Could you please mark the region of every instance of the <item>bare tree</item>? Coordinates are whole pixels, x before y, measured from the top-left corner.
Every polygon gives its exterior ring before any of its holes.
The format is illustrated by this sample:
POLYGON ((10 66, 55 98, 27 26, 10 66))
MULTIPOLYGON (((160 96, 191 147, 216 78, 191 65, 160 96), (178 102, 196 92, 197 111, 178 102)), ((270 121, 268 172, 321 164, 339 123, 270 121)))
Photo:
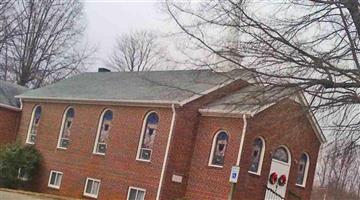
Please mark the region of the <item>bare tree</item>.
POLYGON ((156 67, 161 67, 166 60, 164 49, 159 43, 158 38, 153 32, 145 31, 136 31, 121 35, 116 41, 112 56, 110 58, 109 64, 112 69, 119 71, 139 71, 150 70, 156 67))
POLYGON ((14 2, 11 8, 6 10, 1 16, 5 16, 10 13, 15 17, 8 25, 10 30, 14 30, 16 34, 8 38, 2 43, 5 46, 1 50, 0 66, 2 79, 16 82, 21 85, 36 88, 62 79, 79 71, 91 53, 81 44, 84 29, 83 20, 83 6, 81 2, 74 0, 65 1, 61 0, 20 0, 14 2))
POLYGON ((193 4, 168 0, 166 6, 168 13, 181 30, 199 48, 221 59, 208 65, 215 68, 218 63, 228 62, 237 68, 244 69, 257 74, 265 84, 292 88, 304 91, 309 99, 313 110, 323 111, 325 116, 334 116, 327 130, 348 128, 349 133, 357 133, 353 140, 358 140, 360 136, 357 131, 360 125, 358 104, 360 103, 359 87, 360 87, 359 41, 360 31, 360 13, 358 0, 317 0, 309 1, 305 0, 267 1, 245 0, 241 1, 235 0, 217 0, 193 4), (230 38, 226 36, 230 33, 234 35, 230 38))
POLYGON ((318 196, 315 199, 320 197, 326 195, 327 199, 360 199, 359 193, 360 187, 359 165, 360 161, 359 156, 360 150, 358 145, 353 142, 352 138, 345 138, 340 136, 337 137, 326 146, 322 150, 320 155, 316 177, 318 184, 315 186, 322 188, 322 192, 315 190, 314 196, 318 196))
MULTIPOLYGON (((0 3, 0 55, 6 55, 8 52, 8 48, 11 42, 11 38, 12 38, 18 34, 21 34, 16 30, 17 26, 13 24, 16 19, 17 19, 17 15, 14 8, 15 0, 1 0, 0 3)), ((2 62, 0 66, 0 78, 6 81, 11 70, 6 56, 0 61, 2 62)))

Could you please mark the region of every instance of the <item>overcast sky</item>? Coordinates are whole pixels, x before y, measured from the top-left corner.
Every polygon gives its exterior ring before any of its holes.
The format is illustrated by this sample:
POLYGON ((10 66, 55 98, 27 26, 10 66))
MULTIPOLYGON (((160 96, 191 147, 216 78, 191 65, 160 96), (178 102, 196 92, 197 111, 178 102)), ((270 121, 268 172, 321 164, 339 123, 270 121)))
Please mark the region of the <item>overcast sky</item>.
POLYGON ((149 29, 157 31, 165 31, 169 29, 170 25, 169 21, 166 20, 166 15, 160 11, 159 1, 151 0, 84 0, 87 23, 87 30, 86 32, 87 38, 92 45, 96 45, 97 49, 96 58, 96 64, 89 70, 93 71, 102 65, 102 60, 106 59, 112 50, 116 36, 132 30, 145 29, 149 29))

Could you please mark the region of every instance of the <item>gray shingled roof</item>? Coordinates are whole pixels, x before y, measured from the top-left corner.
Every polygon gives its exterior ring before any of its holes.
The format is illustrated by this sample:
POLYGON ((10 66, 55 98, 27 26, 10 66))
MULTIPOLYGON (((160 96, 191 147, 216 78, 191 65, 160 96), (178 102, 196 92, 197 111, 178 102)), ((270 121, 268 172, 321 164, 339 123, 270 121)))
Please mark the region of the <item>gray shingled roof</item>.
POLYGON ((288 97, 295 94, 295 90, 287 88, 270 86, 254 85, 250 85, 215 101, 203 107, 201 110, 206 111, 220 111, 230 113, 255 114, 260 111, 262 108, 277 102, 285 97, 288 97))
POLYGON ((240 70, 224 73, 220 73, 209 70, 175 70, 173 71, 158 71, 136 72, 101 72, 85 73, 71 77, 67 79, 45 87, 27 92, 19 96, 22 98, 41 98, 45 99, 49 98, 64 99, 104 100, 139 101, 155 101, 180 102, 189 98, 196 94, 200 94, 205 91, 238 77, 246 80, 250 78, 249 74, 240 70))
POLYGON ((27 89, 27 88, 14 84, 0 80, 0 104, 8 105, 9 106, 18 107, 20 106, 19 102, 15 97, 15 96, 25 92, 27 89))

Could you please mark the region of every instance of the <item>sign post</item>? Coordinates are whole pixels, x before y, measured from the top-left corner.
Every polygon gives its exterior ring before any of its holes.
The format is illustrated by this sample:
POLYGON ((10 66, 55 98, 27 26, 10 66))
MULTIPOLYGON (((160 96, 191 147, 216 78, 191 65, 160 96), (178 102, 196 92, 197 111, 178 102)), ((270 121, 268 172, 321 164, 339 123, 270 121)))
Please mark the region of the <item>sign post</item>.
POLYGON ((230 177, 229 176, 229 181, 231 184, 231 188, 228 198, 228 200, 232 200, 233 198, 235 188, 236 182, 237 184, 239 174, 240 168, 239 166, 233 166, 231 170, 230 177))

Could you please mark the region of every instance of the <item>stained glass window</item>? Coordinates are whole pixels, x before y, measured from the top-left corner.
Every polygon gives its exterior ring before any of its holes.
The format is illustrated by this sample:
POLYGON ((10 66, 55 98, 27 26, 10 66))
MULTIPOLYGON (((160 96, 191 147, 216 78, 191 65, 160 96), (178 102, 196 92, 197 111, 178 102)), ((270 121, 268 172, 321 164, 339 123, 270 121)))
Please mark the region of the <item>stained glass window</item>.
POLYGON ((308 166, 307 167, 308 163, 308 156, 306 154, 302 154, 300 158, 299 163, 298 173, 297 175, 296 184, 301 185, 305 185, 305 176, 308 166))
POLYGON ((212 150, 213 154, 211 158, 211 165, 214 165, 221 166, 224 164, 224 160, 227 146, 228 142, 228 136, 226 132, 222 131, 215 135, 215 142, 212 150))
POLYGON ((259 171, 260 161, 261 163, 262 152, 264 147, 263 140, 259 138, 256 138, 253 144, 252 159, 249 171, 257 173, 259 171))
POLYGON ((111 124, 113 117, 113 112, 110 110, 105 110, 102 115, 101 120, 99 124, 99 131, 95 146, 96 147, 95 152, 95 153, 104 154, 106 153, 108 140, 110 131, 111 124))
POLYGON ((65 111, 64 116, 61 132, 61 136, 59 142, 58 147, 63 148, 68 148, 70 140, 71 128, 72 126, 75 113, 75 112, 74 108, 70 107, 65 111))
POLYGON ((152 151, 154 144, 154 139, 155 141, 157 126, 158 128, 159 119, 158 115, 154 112, 150 112, 152 113, 148 114, 145 120, 146 120, 142 131, 143 131, 143 135, 141 143, 140 151, 139 155, 139 159, 146 160, 150 160, 151 158, 152 151))
POLYGON ((273 159, 288 163, 289 161, 288 153, 286 149, 283 147, 279 147, 281 148, 277 148, 274 153, 273 155, 273 159))
POLYGON ((42 112, 41 106, 38 105, 33 109, 32 116, 31 120, 30 125, 29 131, 27 139, 27 143, 34 144, 36 140, 37 133, 40 120, 41 116, 41 110, 42 112))

